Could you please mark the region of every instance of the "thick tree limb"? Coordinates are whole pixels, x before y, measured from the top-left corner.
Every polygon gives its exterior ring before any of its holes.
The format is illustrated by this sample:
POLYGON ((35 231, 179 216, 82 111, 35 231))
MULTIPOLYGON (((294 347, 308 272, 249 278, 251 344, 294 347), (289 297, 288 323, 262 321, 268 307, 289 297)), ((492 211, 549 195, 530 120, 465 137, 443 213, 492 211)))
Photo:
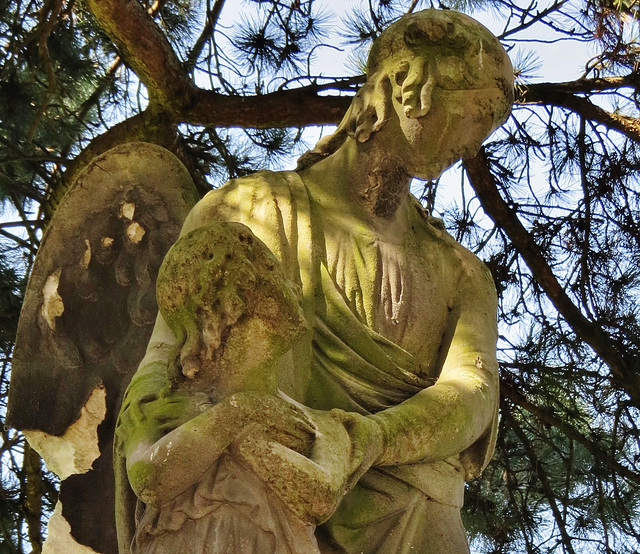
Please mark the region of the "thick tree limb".
POLYGON ((169 113, 176 123, 180 122, 227 127, 232 126, 259 127, 280 126, 302 126, 312 124, 335 123, 346 110, 350 99, 341 97, 319 97, 314 86, 251 97, 232 97, 197 88, 188 75, 165 36, 136 0, 88 0, 89 7, 101 26, 115 42, 127 63, 136 73, 148 90, 152 109, 169 113))
POLYGON ((164 111, 172 117, 175 123, 183 122, 224 127, 237 126, 251 127, 298 126, 313 124, 336 123, 348 106, 350 99, 342 97, 321 97, 314 86, 249 97, 238 97, 222 95, 214 91, 199 89, 189 78, 187 72, 179 60, 165 36, 138 2, 134 0, 88 0, 89 7, 101 26, 114 41, 126 62, 138 76, 148 90, 151 110, 164 111))
POLYGON ((624 76, 589 79, 579 79, 572 81, 556 83, 536 83, 517 87, 517 93, 516 102, 522 103, 535 102, 541 101, 545 95, 554 94, 568 94, 602 92, 628 87, 636 89, 640 86, 640 74, 633 73, 624 76))
POLYGON ((255 127, 259 128, 292 126, 299 127, 308 125, 337 123, 346 111, 352 98, 347 96, 317 96, 317 86, 311 85, 307 87, 278 91, 258 96, 243 97, 239 96, 227 96, 204 90, 198 90, 194 96, 195 103, 180 114, 180 119, 185 122, 220 127, 255 127))
MULTIPOLYGON (((121 56, 117 56, 113 61, 106 74, 101 78, 98 86, 90 96, 83 102, 77 115, 78 120, 84 121, 86 114, 99 100, 102 94, 113 82, 116 77, 118 71, 124 62, 123 58, 121 56)), ((148 11, 149 15, 155 18, 164 3, 156 2, 152 6, 148 11)))
POLYGON ((147 88, 151 104, 166 107, 178 103, 188 105, 196 88, 193 82, 189 79, 173 49, 165 36, 142 6, 137 0, 88 0, 87 5, 101 27, 115 43, 122 56, 147 88))
POLYGON ((633 366, 621 356, 598 324, 588 320, 565 292, 534 240, 519 220, 515 211, 503 200, 498 191, 495 180, 490 172, 486 154, 482 148, 477 156, 464 162, 470 181, 485 211, 498 226, 504 230, 528 266, 536 280, 555 307, 580 338, 590 345, 593 349, 609 367, 615 382, 627 393, 636 406, 640 406, 640 378, 633 370, 633 366))

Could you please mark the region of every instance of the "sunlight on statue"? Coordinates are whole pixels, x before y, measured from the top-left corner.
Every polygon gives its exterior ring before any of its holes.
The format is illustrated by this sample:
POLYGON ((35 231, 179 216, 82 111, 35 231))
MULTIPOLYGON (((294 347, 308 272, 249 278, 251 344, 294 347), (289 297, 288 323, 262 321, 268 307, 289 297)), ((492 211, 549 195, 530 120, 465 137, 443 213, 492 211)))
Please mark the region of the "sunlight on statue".
POLYGON ((460 516, 465 479, 477 477, 491 456, 495 439, 498 402, 496 296, 491 277, 479 259, 454 241, 408 192, 412 177, 432 179, 460 158, 475 155, 484 139, 507 118, 513 99, 513 71, 507 56, 495 37, 470 17, 448 10, 429 10, 405 16, 386 30, 372 46, 366 80, 337 130, 300 159, 297 172, 262 172, 229 182, 200 201, 188 216, 176 248, 193 240, 196 251, 165 262, 171 270, 158 280, 160 315, 146 355, 131 385, 121 413, 118 442, 142 517, 135 526, 128 500, 119 505, 121 551, 146 552, 172 551, 221 552, 228 548, 259 552, 469 552, 460 516), (260 286, 266 264, 256 262, 246 242, 254 234, 273 254, 273 270, 302 291, 299 306, 289 285, 260 286), (214 221, 245 224, 253 233, 217 227, 219 238, 209 240, 204 233, 214 221), (239 498, 259 516, 237 515, 239 498))
POLYGON ((487 136, 507 118, 513 99, 513 69, 500 42, 475 20, 451 10, 428 10, 402 17, 375 40, 367 65, 367 79, 335 132, 301 157, 296 171, 263 172, 233 180, 198 201, 190 173, 168 150, 146 143, 122 144, 91 161, 69 188, 42 239, 25 298, 14 351, 7 423, 21 430, 62 478, 59 502, 46 546, 51 551, 152 552, 299 552, 462 553, 470 551, 460 515, 465 481, 477 477, 493 454, 498 406, 496 292, 485 264, 451 238, 408 192, 412 178, 434 179, 460 158, 474 156, 487 136))

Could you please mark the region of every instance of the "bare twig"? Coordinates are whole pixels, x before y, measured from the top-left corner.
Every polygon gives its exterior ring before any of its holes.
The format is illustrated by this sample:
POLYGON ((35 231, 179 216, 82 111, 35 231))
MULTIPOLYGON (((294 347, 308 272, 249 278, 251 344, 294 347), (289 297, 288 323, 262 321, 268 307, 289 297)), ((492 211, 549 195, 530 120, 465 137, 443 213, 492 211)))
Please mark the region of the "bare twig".
POLYGON ((503 413, 507 412, 511 427, 522 443, 541 484, 546 498, 559 530, 563 543, 564 548, 571 554, 575 554, 572 544, 572 540, 568 533, 565 521, 556 502, 556 496, 553 491, 543 464, 537 455, 534 446, 525 433, 515 418, 512 417, 506 408, 507 404, 503 404, 503 413))
POLYGON ((216 24, 218 20, 225 2, 225 0, 215 0, 214 5, 209 8, 209 0, 207 2, 207 16, 205 25, 200 35, 194 44, 183 65, 186 71, 189 72, 193 70, 202 51, 208 40, 212 38, 215 31, 216 24))
POLYGON ((510 380, 502 378, 500 386, 501 395, 530 413, 540 421, 558 429, 568 437, 580 444, 596 458, 606 465, 609 469, 633 483, 640 484, 640 474, 637 473, 619 463, 613 456, 561 418, 557 417, 549 411, 538 406, 528 399, 510 380))

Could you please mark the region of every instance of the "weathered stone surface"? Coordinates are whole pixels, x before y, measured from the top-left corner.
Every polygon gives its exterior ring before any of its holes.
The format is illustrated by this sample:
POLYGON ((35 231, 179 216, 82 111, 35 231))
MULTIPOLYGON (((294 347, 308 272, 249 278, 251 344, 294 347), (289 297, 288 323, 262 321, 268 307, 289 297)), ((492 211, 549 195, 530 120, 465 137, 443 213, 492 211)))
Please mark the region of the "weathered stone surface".
POLYGON ((97 552, 93 549, 79 543, 75 540, 71 534, 71 527, 62 514, 62 504, 59 500, 56 505, 55 509, 48 522, 47 529, 47 539, 43 545, 42 554, 93 554, 97 552))
POLYGON ((74 474, 80 474, 88 472, 91 468, 93 463, 100 455, 97 428, 104 419, 106 414, 106 392, 104 386, 99 385, 94 390, 81 410, 80 416, 65 432, 62 436, 57 436, 36 430, 25 430, 24 434, 30 444, 40 455, 46 464, 48 469, 53 472, 62 480, 74 474))
POLYGON ((301 159, 297 172, 263 172, 233 181, 206 196, 190 214, 158 284, 158 298, 165 318, 158 321, 148 350, 123 405, 118 439, 128 472, 122 487, 132 486, 146 515, 136 528, 127 509, 119 512, 121 551, 139 552, 188 550, 201 553, 231 550, 294 552, 469 552, 460 517, 464 480, 477 476, 491 455, 495 438, 498 400, 496 298, 491 278, 481 261, 454 241, 408 194, 411 177, 434 178, 461 157, 474 155, 487 135, 506 119, 513 97, 513 70, 503 49, 487 30, 468 17, 449 10, 429 10, 404 17, 381 35, 370 54, 367 79, 338 128, 301 159), (282 309, 292 301, 288 295, 269 293, 258 282, 254 259, 245 246, 228 241, 238 233, 237 222, 248 226, 275 256, 275 268, 300 289, 306 331, 292 342, 282 327, 282 309), (223 485, 244 483, 253 496, 248 505, 267 507, 252 525, 232 513, 239 489, 223 485), (279 388, 301 404, 276 403, 275 362, 279 388), (304 421, 313 425, 312 445, 305 449, 304 421), (247 298, 262 308, 260 317, 245 309, 247 298), (282 524, 295 529, 293 542, 283 539, 282 524), (217 257, 210 271, 199 260, 217 257), (307 540, 316 525, 316 542, 307 540), (274 350, 276 335, 285 342, 274 350), (254 537, 242 544, 240 536, 254 537))
POLYGON ((133 552, 319 552, 314 534, 315 526, 333 513, 344 493, 350 455, 348 434, 338 413, 311 411, 277 394, 277 361, 307 330, 295 285, 286 281, 278 260, 247 227, 239 223, 216 223, 198 228, 183 237, 169 250, 158 275, 157 294, 160 313, 177 339, 172 359, 135 375, 126 395, 116 435, 117 450, 126 460, 126 477, 137 497, 139 522, 133 536, 133 552))
MULTIPOLYGON (((465 481, 478 475, 492 454, 497 421, 496 295, 484 264, 453 240, 408 192, 412 176, 431 180, 460 158, 474 155, 487 135, 507 117, 513 97, 513 71, 504 50, 482 25, 452 10, 428 10, 402 17, 376 40, 368 62, 367 79, 336 131, 300 159, 297 172, 264 172, 232 181, 209 194, 192 209, 158 282, 158 300, 163 311, 124 399, 115 437, 116 501, 120 552, 468 552, 460 516, 465 481)), ((161 148, 137 143, 106 153, 84 171, 55 214, 35 264, 20 325, 13 369, 9 423, 25 430, 62 474, 87 468, 99 450, 90 472, 67 476, 62 486, 63 514, 52 519, 50 550, 77 541, 102 552, 114 552, 111 448, 122 391, 142 355, 155 313, 155 275, 161 260, 194 198, 192 183, 178 161, 161 148), (83 460, 76 444, 90 445, 83 460)))

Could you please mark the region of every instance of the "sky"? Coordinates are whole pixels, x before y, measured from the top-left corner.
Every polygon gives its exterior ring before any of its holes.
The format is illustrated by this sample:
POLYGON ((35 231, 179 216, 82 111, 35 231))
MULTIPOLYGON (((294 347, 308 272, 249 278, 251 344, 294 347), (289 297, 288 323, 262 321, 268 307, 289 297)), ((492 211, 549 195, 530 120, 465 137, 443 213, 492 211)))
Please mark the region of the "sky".
MULTIPOLYGON (((530 47, 540 59, 537 82, 552 81, 568 81, 578 78, 584 70, 583 64, 590 56, 588 47, 576 42, 545 44, 536 43, 530 47)), ((313 73, 330 77, 351 76, 355 73, 350 48, 344 45, 339 50, 334 47, 322 47, 317 49, 312 68, 313 73)), ((353 5, 362 2, 354 0, 317 0, 317 4, 322 7, 324 12, 332 14, 332 24, 334 35, 327 37, 326 42, 334 45, 340 45, 339 31, 344 28, 341 21, 345 14, 353 5)), ((458 163, 445 175, 439 188, 439 203, 436 210, 443 209, 447 203, 455 201, 455 196, 461 189, 459 185, 461 176, 458 163)), ((244 0, 228 0, 220 24, 232 28, 234 19, 242 17, 244 0)), ((501 32, 501 24, 490 12, 473 15, 497 35, 501 32)), ((328 127, 323 130, 319 128, 310 128, 304 133, 307 141, 311 146, 322 132, 330 132, 332 128, 328 127)), ((530 38, 553 40, 549 31, 547 36, 538 26, 530 30, 530 38)), ((282 162, 283 168, 290 168, 295 165, 295 156, 282 162)), ((8 220, 18 219, 16 215, 8 211, 3 216, 8 220)), ((415 183, 414 193, 419 193, 422 188, 422 183, 415 183)), ((521 45, 516 49, 525 50, 527 45, 521 45)))
MULTIPOLYGON (((530 51, 534 53, 540 64, 532 82, 567 81, 579 78, 584 70, 584 64, 591 56, 587 46, 577 41, 551 42, 547 44, 538 42, 543 40, 553 41, 555 37, 552 31, 541 25, 533 25, 524 33, 520 35, 524 38, 536 39, 536 43, 518 43, 508 52, 513 61, 530 51)), ((356 75, 353 47, 347 44, 341 35, 345 29, 343 21, 355 5, 362 5, 362 0, 315 0, 314 7, 330 17, 330 32, 325 41, 332 46, 316 48, 311 67, 313 75, 329 77, 346 77, 356 75)), ((438 189, 436 213, 444 211, 445 206, 455 201, 455 196, 460 194, 461 171, 459 162, 442 176, 438 189)), ((255 10, 255 2, 250 6, 248 0, 227 0, 220 22, 221 26, 232 32, 235 21, 244 17, 248 7, 255 10)), ((472 15, 496 34, 502 34, 504 24, 504 17, 491 10, 481 12, 477 12, 472 15)), ((322 134, 332 132, 334 126, 327 126, 323 128, 315 127, 306 129, 303 136, 308 146, 312 146, 322 134)), ((292 169, 300 152, 296 152, 292 156, 281 159, 272 169, 292 169)), ((423 183, 415 181, 412 189, 413 193, 419 196, 423 188, 423 183)), ((548 2, 542 2, 536 9, 543 9, 548 2)))
MULTIPOLYGON (((329 17, 329 33, 326 39, 327 46, 316 48, 311 68, 312 74, 328 77, 352 77, 357 71, 354 60, 353 47, 345 43, 344 39, 341 35, 345 28, 343 21, 346 15, 354 6, 362 4, 362 0, 315 0, 315 7, 329 17)), ((564 42, 547 44, 520 44, 509 52, 513 60, 519 55, 518 51, 533 50, 540 61, 540 68, 537 72, 538 76, 532 81, 566 81, 578 78, 584 70, 584 62, 591 56, 586 45, 576 42, 564 42)), ((438 191, 438 200, 435 216, 444 211, 445 206, 456 201, 455 196, 459 194, 461 177, 460 164, 456 164, 442 176, 438 191)), ((247 0, 227 0, 219 24, 221 30, 228 35, 233 35, 234 23, 246 16, 248 9, 254 10, 256 4, 247 0)), ((474 13, 474 17, 479 20, 495 34, 501 34, 504 23, 504 17, 497 17, 493 11, 474 13)), ((321 127, 312 127, 305 130, 303 137, 308 147, 312 146, 321 135, 333 131, 333 126, 321 127)), ((554 37, 550 31, 541 26, 533 26, 528 30, 531 38, 552 40, 554 37)), ((290 156, 279 160, 271 169, 290 169, 294 167, 297 158, 301 152, 297 151, 290 156)), ((0 219, 6 222, 19 219, 13 211, 7 207, 0 219)), ((419 196, 423 188, 423 183, 415 181, 413 188, 413 193, 419 196)), ((541 4, 538 9, 543 9, 545 4, 541 4)))

